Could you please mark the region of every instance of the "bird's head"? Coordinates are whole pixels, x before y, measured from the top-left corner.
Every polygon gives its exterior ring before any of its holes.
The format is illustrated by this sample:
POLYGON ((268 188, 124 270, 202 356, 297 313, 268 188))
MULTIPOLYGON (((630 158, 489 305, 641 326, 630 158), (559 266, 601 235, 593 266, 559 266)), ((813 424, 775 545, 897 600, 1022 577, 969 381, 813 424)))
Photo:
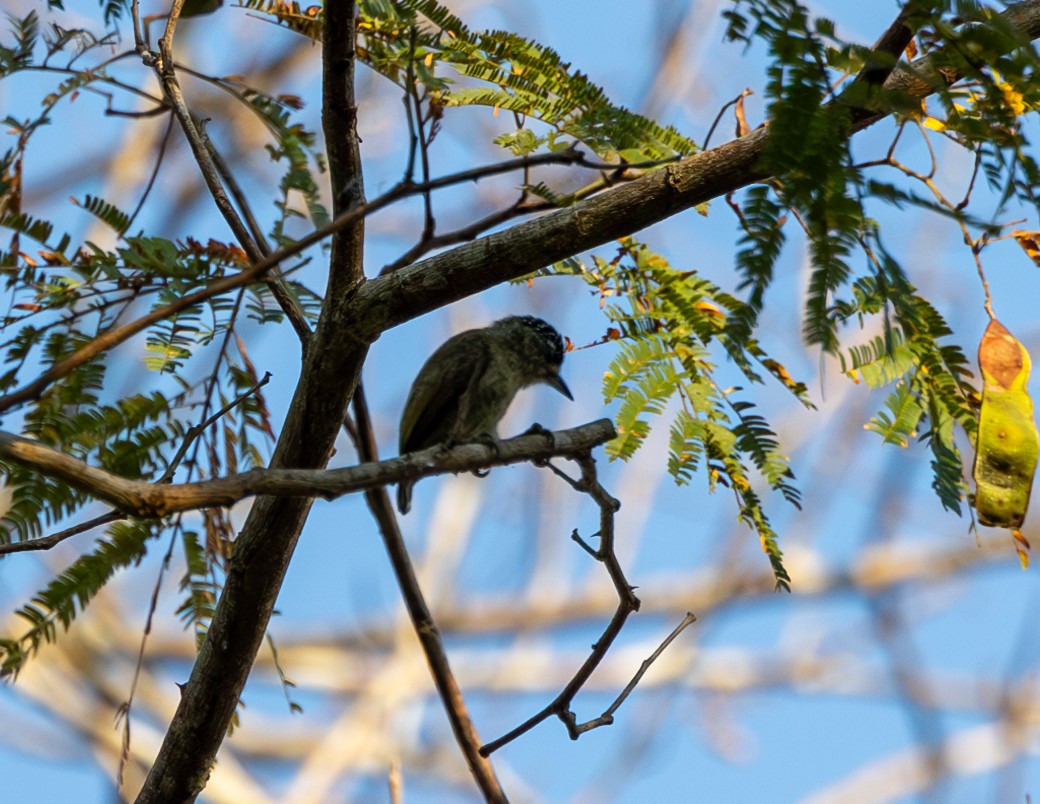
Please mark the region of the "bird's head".
POLYGON ((542 319, 526 315, 505 318, 493 325, 499 332, 516 356, 523 372, 525 384, 544 383, 551 386, 569 399, 574 400, 570 390, 559 374, 565 352, 563 338, 554 327, 542 319))

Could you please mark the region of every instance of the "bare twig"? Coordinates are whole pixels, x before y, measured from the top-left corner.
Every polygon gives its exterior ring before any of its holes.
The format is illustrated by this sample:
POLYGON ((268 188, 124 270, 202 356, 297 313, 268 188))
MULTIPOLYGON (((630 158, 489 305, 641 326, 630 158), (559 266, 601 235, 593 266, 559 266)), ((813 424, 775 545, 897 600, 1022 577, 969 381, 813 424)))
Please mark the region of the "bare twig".
POLYGON ((469 242, 490 229, 521 215, 533 212, 533 207, 523 205, 523 200, 526 196, 522 195, 521 200, 508 207, 494 212, 460 229, 440 235, 433 235, 421 238, 415 245, 398 258, 381 269, 380 276, 388 275, 415 262, 419 258, 433 250, 463 242, 469 242))
POLYGON ((610 622, 598 640, 594 643, 591 653, 562 691, 546 707, 506 734, 482 747, 481 754, 487 756, 555 714, 565 725, 572 739, 576 739, 583 730, 570 708, 574 698, 604 658, 631 613, 638 611, 640 602, 624 575, 614 549, 614 517, 621 504, 598 483, 594 460, 589 453, 573 458, 581 467, 581 478, 577 480, 567 477, 555 467, 550 467, 557 475, 563 477, 574 488, 588 494, 600 508, 599 549, 595 550, 578 540, 589 553, 606 567, 619 599, 617 608, 610 622))
POLYGON ((49 536, 32 540, 0 544, 0 556, 14 553, 47 550, 51 549, 67 539, 100 526, 126 518, 123 513, 115 509, 104 514, 49 536))
MULTIPOLYGON (((173 131, 173 117, 167 119, 167 124, 152 171, 139 200, 133 211, 130 215, 124 231, 129 231, 149 196, 157 178, 173 131)), ((137 6, 137 0, 135 0, 133 8, 136 14, 137 6)))
POLYGON ((130 715, 144 663, 144 656, 148 638, 152 630, 153 619, 162 585, 170 566, 176 541, 181 532, 181 516, 172 528, 168 546, 163 558, 152 590, 145 624, 142 632, 135 663, 133 678, 126 700, 121 703, 117 711, 117 723, 120 719, 123 725, 122 740, 117 776, 118 787, 122 788, 124 781, 124 770, 131 754, 131 728, 130 715))
POLYGON ((738 104, 748 95, 752 94, 751 89, 745 89, 735 98, 729 101, 720 108, 704 139, 703 148, 707 149, 708 145, 715 130, 721 121, 727 109, 738 104))
POLYGON ((680 634, 698 618, 688 611, 684 618, 647 659, 642 662, 639 669, 612 704, 599 717, 574 726, 573 733, 580 734, 598 727, 613 724, 613 715, 636 687, 648 669, 680 634))
POLYGON ((266 371, 264 376, 255 384, 232 400, 202 422, 189 429, 183 442, 158 483, 169 483, 192 443, 207 429, 226 414, 255 394, 270 381, 271 373, 266 371))

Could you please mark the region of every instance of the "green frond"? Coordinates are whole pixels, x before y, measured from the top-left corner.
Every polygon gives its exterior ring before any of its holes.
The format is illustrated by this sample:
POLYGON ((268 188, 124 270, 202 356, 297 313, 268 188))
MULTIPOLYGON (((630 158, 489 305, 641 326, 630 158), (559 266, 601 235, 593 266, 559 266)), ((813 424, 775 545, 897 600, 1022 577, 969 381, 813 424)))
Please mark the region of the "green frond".
POLYGON ((763 184, 749 189, 743 198, 741 222, 743 233, 739 241, 736 259, 736 268, 741 277, 737 290, 747 290, 747 306, 731 319, 730 327, 738 338, 747 338, 755 328, 758 315, 764 304, 765 293, 772 282, 774 267, 786 239, 783 229, 786 218, 786 209, 774 197, 771 188, 763 184))
POLYGON ((188 593, 176 612, 187 626, 194 629, 196 640, 196 648, 200 647, 214 615, 220 587, 214 579, 207 550, 198 533, 193 531, 184 531, 181 535, 181 544, 185 553, 186 569, 180 585, 181 591, 188 593))
POLYGON ((94 551, 78 559, 17 613, 28 625, 28 629, 19 638, 0 641, 0 677, 14 677, 37 652, 42 645, 56 641, 60 629, 67 630, 76 618, 117 570, 139 561, 145 554, 148 539, 155 534, 155 523, 139 521, 113 523, 110 527, 107 538, 99 540, 94 551))
MULTIPOLYGON (((506 31, 471 31, 460 19, 434 0, 403 0, 394 4, 379 0, 367 0, 360 4, 358 57, 386 78, 403 85, 410 76, 427 90, 429 97, 441 107, 482 106, 492 109, 503 109, 546 123, 558 132, 586 144, 605 159, 638 155, 638 161, 653 161, 694 152, 697 146, 671 126, 663 126, 610 102, 601 88, 562 59, 558 53, 534 41, 506 31)), ((305 22, 270 0, 246 0, 245 7, 274 16, 280 24, 320 40, 320 12, 305 22)))
POLYGON ((630 383, 626 388, 615 422, 618 436, 606 446, 607 454, 614 458, 628 459, 651 431, 646 416, 662 414, 668 401, 677 391, 679 376, 668 361, 655 361, 642 364, 629 374, 630 383))
POLYGON ((669 441, 668 471, 678 485, 688 485, 700 466, 700 459, 704 452, 704 431, 703 424, 684 410, 679 410, 670 428, 669 441))
POLYGON ((972 375, 968 360, 958 345, 944 342, 953 332, 937 310, 917 293, 892 258, 881 250, 878 274, 855 281, 852 298, 835 304, 835 319, 841 321, 857 320, 861 327, 880 315, 884 330, 868 342, 848 349, 840 355, 842 370, 854 379, 861 377, 870 387, 877 388, 896 383, 881 410, 865 426, 888 442, 906 448, 912 440, 926 441, 932 453, 933 487, 944 507, 958 513, 968 487, 963 477, 961 457, 954 438, 954 425, 959 423, 970 439, 977 430, 977 393, 970 382, 972 375))
POLYGON ((948 407, 937 390, 931 387, 925 390, 930 428, 921 438, 927 442, 932 454, 931 466, 933 471, 932 487, 944 508, 960 515, 962 502, 968 494, 968 484, 964 476, 963 463, 961 455, 954 438, 954 425, 956 420, 949 412, 948 407))
POLYGON ((130 223, 130 216, 126 213, 104 200, 88 194, 82 202, 72 200, 79 206, 92 214, 120 235, 124 234, 130 223))
POLYGON ((907 381, 901 381, 883 402, 889 413, 880 411, 865 425, 866 429, 878 433, 884 441, 902 447, 907 447, 911 439, 916 437, 918 427, 924 413, 924 408, 918 394, 913 391, 907 381))
POLYGON ((524 185, 524 189, 530 194, 539 198, 559 208, 570 206, 574 203, 574 196, 570 195, 566 196, 560 196, 547 185, 543 182, 536 182, 536 183, 524 185))
POLYGON ((460 19, 439 3, 434 0, 403 0, 402 5, 408 7, 429 19, 435 25, 442 30, 449 31, 455 36, 461 38, 469 38, 470 34, 469 30, 460 19))
POLYGON ((732 429, 735 436, 737 449, 742 453, 748 455, 757 469, 773 489, 781 493, 787 501, 800 509, 800 493, 789 481, 794 479, 788 457, 782 452, 778 437, 763 417, 750 412, 754 405, 749 402, 734 401, 731 406, 739 421, 732 429))
POLYGON ((106 81, 108 77, 103 70, 79 72, 60 82, 53 91, 44 96, 42 103, 45 109, 55 106, 63 99, 75 95, 83 88, 98 81, 106 81))
POLYGON ((48 221, 34 218, 24 213, 6 213, 0 216, 0 226, 27 236, 41 244, 47 245, 54 230, 53 224, 48 221))
POLYGON ((660 255, 630 238, 622 241, 616 258, 609 261, 596 257, 588 268, 575 258, 553 265, 538 275, 577 276, 601 296, 601 308, 611 324, 607 342, 616 341, 619 348, 603 378, 604 400, 622 400, 616 418, 618 436, 607 448, 611 457, 627 459, 645 442, 655 417, 663 416, 671 402, 677 402, 669 431, 667 468, 677 484, 686 485, 702 470, 711 492, 721 485, 734 490, 743 520, 758 533, 781 587, 789 583, 775 536, 758 497, 753 492, 745 459, 767 484, 793 506, 801 501, 787 458, 771 425, 735 393, 741 389, 722 389, 716 380, 718 352, 728 357, 751 383, 762 383, 770 375, 809 408, 806 385, 795 381, 781 364, 766 353, 743 324, 733 324, 733 319, 755 320, 745 303, 692 271, 677 271, 660 255))
POLYGON ((778 536, 771 526, 758 498, 753 492, 749 489, 738 495, 741 501, 741 518, 755 531, 759 538, 762 550, 766 555, 774 572, 775 589, 790 592, 791 578, 783 562, 783 554, 779 546, 778 536))
POLYGON ((867 343, 847 348, 848 359, 842 352, 838 354, 842 372, 854 378, 859 376, 872 388, 879 388, 889 384, 906 375, 916 362, 912 349, 906 344, 902 331, 897 328, 889 328, 887 332, 876 336, 867 343))
MULTIPOLYGON (((103 18, 106 25, 111 26, 120 21, 128 10, 129 5, 127 0, 100 0, 100 4, 103 10, 103 18)), ((47 0, 51 3, 55 0, 47 0)))
POLYGON ((14 41, 11 45, 0 44, 0 78, 17 70, 27 68, 33 64, 33 51, 39 38, 39 18, 36 10, 31 10, 23 17, 19 17, 9 14, 7 18, 14 41))

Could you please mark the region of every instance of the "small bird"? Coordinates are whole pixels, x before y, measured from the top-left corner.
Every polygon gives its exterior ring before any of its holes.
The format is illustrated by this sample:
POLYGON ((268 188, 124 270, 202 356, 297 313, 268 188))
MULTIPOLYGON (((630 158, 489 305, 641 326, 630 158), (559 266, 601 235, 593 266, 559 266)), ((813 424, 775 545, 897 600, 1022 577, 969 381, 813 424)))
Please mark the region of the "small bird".
MULTIPOLYGON (((433 353, 420 370, 410 390, 400 424, 399 449, 401 455, 441 444, 455 444, 483 436, 497 439, 497 426, 518 390, 537 383, 546 383, 573 401, 572 395, 559 373, 564 354, 563 338, 549 323, 532 316, 512 316, 500 320, 485 328, 464 331, 450 338, 433 353)), ((405 515, 410 509, 413 480, 402 480, 398 485, 397 499, 400 512, 405 515)))

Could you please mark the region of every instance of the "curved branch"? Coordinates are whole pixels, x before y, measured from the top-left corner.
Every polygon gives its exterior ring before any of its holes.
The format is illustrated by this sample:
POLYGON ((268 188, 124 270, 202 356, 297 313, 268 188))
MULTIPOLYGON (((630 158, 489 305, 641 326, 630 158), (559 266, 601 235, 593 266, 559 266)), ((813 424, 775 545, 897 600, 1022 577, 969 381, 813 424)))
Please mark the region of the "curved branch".
POLYGON ((32 468, 44 476, 58 480, 108 503, 126 513, 141 517, 151 517, 215 506, 226 506, 250 496, 297 497, 333 499, 348 493, 390 484, 406 478, 412 480, 435 475, 472 471, 530 461, 541 462, 553 457, 571 457, 584 454, 615 436, 614 426, 609 419, 601 419, 585 425, 549 434, 539 433, 524 434, 492 446, 482 443, 470 443, 448 448, 437 446, 389 460, 336 469, 255 469, 215 480, 178 484, 125 479, 36 442, 0 430, 0 458, 32 468))
MULTIPOLYGON (((769 135, 768 126, 708 151, 704 151, 569 207, 452 249, 367 283, 353 299, 354 311, 367 339, 442 306, 526 275, 556 261, 634 233, 675 214, 767 178, 761 166, 769 135)), ((921 99, 934 93, 939 85, 952 83, 961 77, 948 71, 938 74, 927 57, 895 67, 885 82, 883 90, 921 99)), ((1001 16, 1027 39, 1040 38, 1040 0, 1027 0, 1009 7, 1001 16)), ((855 115, 854 130, 860 130, 889 115, 866 109, 855 115)))

